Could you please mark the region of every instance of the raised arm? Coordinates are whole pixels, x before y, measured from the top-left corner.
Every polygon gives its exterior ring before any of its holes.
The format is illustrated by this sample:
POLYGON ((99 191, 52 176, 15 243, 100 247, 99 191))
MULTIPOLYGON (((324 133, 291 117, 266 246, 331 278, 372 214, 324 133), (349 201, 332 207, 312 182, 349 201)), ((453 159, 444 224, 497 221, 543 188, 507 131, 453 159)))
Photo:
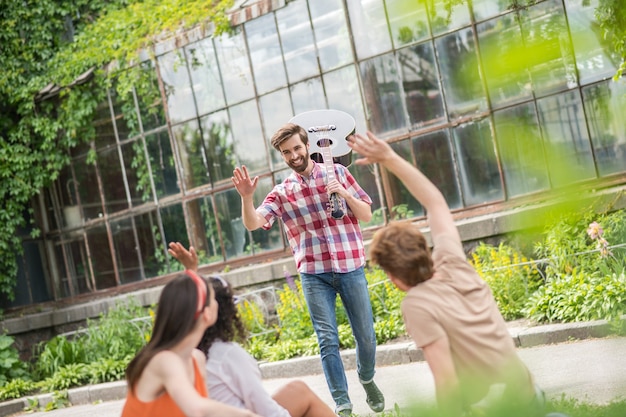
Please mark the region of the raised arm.
POLYGON ((241 168, 237 167, 233 172, 233 176, 231 179, 241 197, 242 203, 242 221, 247 230, 255 230, 263 226, 267 222, 263 216, 256 212, 253 200, 253 195, 258 183, 258 176, 253 179, 250 178, 247 168, 243 165, 241 168))
POLYGON ((378 138, 370 132, 365 135, 357 134, 348 138, 349 146, 363 157, 354 161, 358 165, 362 165, 374 163, 379 163, 399 178, 411 193, 426 210, 432 237, 445 233, 459 235, 448 205, 439 189, 419 170, 397 154, 388 143, 378 138))

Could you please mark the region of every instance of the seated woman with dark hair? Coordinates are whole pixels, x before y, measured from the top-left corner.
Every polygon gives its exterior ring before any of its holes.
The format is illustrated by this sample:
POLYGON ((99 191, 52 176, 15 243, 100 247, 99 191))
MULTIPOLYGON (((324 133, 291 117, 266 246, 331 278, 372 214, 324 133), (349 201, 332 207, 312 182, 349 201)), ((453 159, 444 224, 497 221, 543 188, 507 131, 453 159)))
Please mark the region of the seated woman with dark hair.
MULTIPOLYGON (((303 381, 292 381, 281 388, 271 397, 263 387, 261 374, 256 360, 239 345, 236 341, 244 341, 247 334, 238 314, 232 289, 226 281, 218 277, 212 277, 210 281, 215 293, 215 298, 218 304, 218 317, 214 325, 206 330, 198 347, 202 351, 207 353, 207 387, 212 399, 240 408, 244 408, 266 417, 336 417, 335 413, 303 381)), ((197 257, 192 246, 188 252, 180 243, 170 243, 169 252, 189 269, 197 270, 197 257)))
POLYGON ((205 356, 196 347, 206 329, 215 323, 218 311, 213 288, 206 280, 192 271, 187 270, 170 281, 161 292, 151 338, 147 345, 142 348, 128 365, 126 372, 128 387, 127 397, 122 412, 121 417, 209 417, 213 416, 252 417, 261 417, 248 410, 244 410, 224 404, 208 397, 202 371, 205 366, 205 356))

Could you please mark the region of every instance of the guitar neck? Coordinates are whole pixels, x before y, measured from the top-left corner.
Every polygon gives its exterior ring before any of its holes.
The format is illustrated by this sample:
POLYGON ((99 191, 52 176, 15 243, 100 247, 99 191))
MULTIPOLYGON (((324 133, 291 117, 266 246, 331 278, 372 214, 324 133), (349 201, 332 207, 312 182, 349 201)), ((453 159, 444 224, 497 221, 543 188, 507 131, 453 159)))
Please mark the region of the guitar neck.
POLYGON ((333 159, 330 146, 321 147, 321 152, 323 161, 327 176, 327 181, 336 179, 333 159))

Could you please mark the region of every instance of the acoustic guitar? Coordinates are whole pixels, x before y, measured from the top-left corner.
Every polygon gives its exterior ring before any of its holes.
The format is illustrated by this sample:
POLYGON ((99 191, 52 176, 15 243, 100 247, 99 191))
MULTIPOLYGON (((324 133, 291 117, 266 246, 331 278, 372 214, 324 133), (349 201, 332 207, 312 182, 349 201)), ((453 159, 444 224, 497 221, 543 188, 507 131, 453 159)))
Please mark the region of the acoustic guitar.
MULTIPOLYGON (((288 121, 303 127, 307 132, 308 136, 310 157, 316 162, 323 164, 326 174, 327 182, 336 178, 334 164, 338 163, 347 167, 351 164, 352 149, 348 146, 347 137, 355 133, 355 121, 352 116, 345 112, 329 109, 331 110, 317 110, 300 113, 288 121)), ((334 219, 341 219, 345 214, 345 208, 342 200, 338 198, 337 194, 333 193, 330 197, 328 212, 334 219)))

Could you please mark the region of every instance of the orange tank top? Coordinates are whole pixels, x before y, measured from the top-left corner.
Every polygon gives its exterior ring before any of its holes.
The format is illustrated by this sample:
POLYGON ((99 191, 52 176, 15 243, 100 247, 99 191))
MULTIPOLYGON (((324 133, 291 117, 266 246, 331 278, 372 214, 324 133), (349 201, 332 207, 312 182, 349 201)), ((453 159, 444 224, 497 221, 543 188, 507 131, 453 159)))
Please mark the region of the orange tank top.
MULTIPOLYGON (((166 392, 153 401, 148 402, 144 402, 138 399, 129 388, 122 412, 121 417, 186 417, 183 413, 167 392, 166 392)), ((198 367, 194 358, 193 360, 194 372, 194 386, 197 392, 203 397, 208 398, 208 395, 203 376, 198 367)))

